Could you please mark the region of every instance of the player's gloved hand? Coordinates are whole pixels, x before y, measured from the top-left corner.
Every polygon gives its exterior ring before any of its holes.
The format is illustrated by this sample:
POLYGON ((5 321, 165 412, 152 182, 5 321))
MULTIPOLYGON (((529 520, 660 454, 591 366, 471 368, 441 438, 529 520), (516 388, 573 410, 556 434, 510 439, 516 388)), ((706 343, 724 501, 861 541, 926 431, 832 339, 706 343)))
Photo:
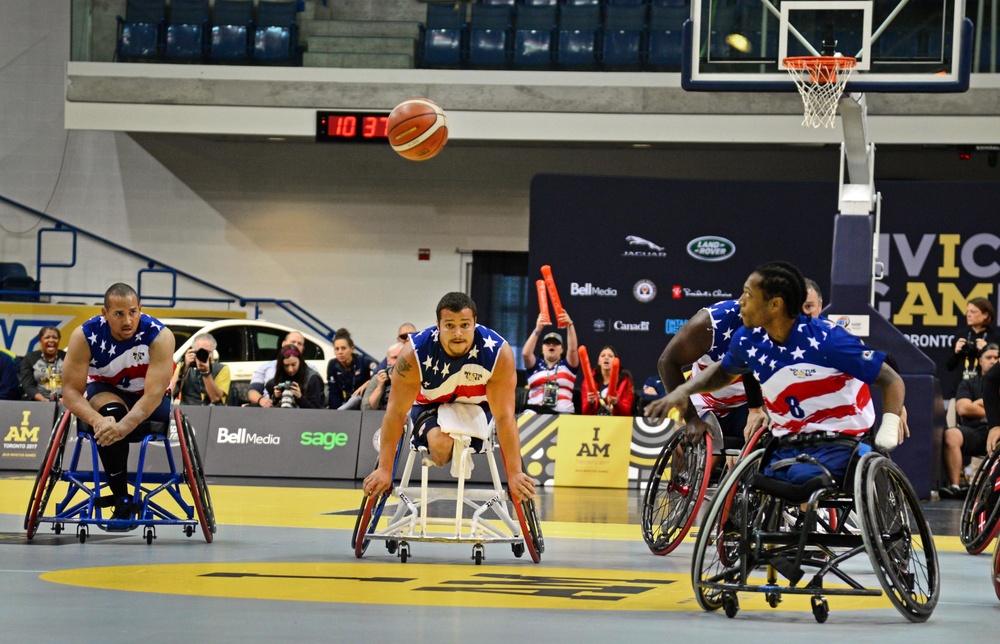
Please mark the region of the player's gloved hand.
POLYGON ((903 441, 903 436, 900 416, 889 412, 883 414, 881 425, 878 430, 875 437, 875 445, 880 449, 886 451, 890 451, 896 448, 903 441))

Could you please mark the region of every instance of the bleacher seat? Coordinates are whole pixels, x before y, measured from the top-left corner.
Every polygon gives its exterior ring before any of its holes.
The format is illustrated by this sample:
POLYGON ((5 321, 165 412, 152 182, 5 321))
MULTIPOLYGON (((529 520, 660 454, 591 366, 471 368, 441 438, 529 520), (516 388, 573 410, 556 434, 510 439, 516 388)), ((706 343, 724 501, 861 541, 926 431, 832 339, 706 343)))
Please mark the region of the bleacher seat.
POLYGON ((648 4, 648 0, 607 0, 607 6, 639 6, 648 4))
POLYGON ((688 18, 687 10, 682 7, 670 7, 652 4, 649 9, 648 33, 646 42, 647 48, 645 56, 646 63, 653 69, 675 71, 679 71, 681 65, 683 44, 682 39, 683 24, 688 18))
POLYGON ((598 33, 600 29, 600 7, 596 5, 584 5, 568 4, 560 6, 557 31, 558 35, 556 53, 556 62, 560 67, 582 69, 593 68, 597 61, 597 51, 598 33))
POLYGON ((517 8, 514 19, 514 38, 512 59, 515 66, 527 68, 536 67, 551 67, 552 61, 557 7, 553 5, 549 6, 529 6, 525 5, 517 8))
POLYGON ((477 4, 481 5, 494 6, 504 6, 512 8, 516 5, 516 0, 478 0, 477 4))
POLYGON ((468 54, 467 61, 470 66, 477 67, 503 66, 509 63, 510 44, 512 24, 511 19, 512 14, 511 6, 496 4, 472 4, 468 33, 468 54))
POLYGON ((563 0, 563 5, 568 6, 595 6, 599 7, 601 3, 601 0, 563 0))
POLYGON ((209 60, 223 62, 235 62, 249 60, 253 30, 253 0, 215 0, 209 48, 209 60))
POLYGON ((603 58, 602 62, 606 67, 616 69, 638 69, 641 63, 641 58, 644 32, 646 25, 647 6, 643 4, 629 5, 613 5, 609 4, 606 8, 604 27, 602 31, 603 42, 601 48, 603 58))
POLYGON ((526 6, 549 6, 553 7, 558 6, 559 0, 519 0, 519 4, 526 6))
POLYGON ((170 13, 166 28, 166 36, 165 55, 167 59, 187 61, 200 61, 205 55, 209 21, 209 0, 171 0, 170 13))
POLYGON ((134 61, 153 60, 161 57, 163 35, 166 19, 166 0, 127 0, 125 16, 117 16, 117 35, 115 59, 119 61, 134 61))
POLYGON ((426 20, 420 27, 420 46, 419 59, 422 67, 450 67, 459 66, 462 62, 464 53, 463 42, 466 25, 466 5, 462 3, 447 3, 427 3, 426 20))
POLYGON ((257 17, 254 32, 253 60, 272 63, 286 63, 294 62, 297 50, 298 30, 296 19, 297 5, 295 1, 288 2, 260 0, 257 6, 257 17))
POLYGON ((37 292, 39 288, 39 282, 28 276, 26 268, 23 264, 14 262, 0 262, 0 291, 11 291, 26 292, 22 295, 18 293, 0 293, 0 300, 8 301, 35 302, 40 301, 37 292))

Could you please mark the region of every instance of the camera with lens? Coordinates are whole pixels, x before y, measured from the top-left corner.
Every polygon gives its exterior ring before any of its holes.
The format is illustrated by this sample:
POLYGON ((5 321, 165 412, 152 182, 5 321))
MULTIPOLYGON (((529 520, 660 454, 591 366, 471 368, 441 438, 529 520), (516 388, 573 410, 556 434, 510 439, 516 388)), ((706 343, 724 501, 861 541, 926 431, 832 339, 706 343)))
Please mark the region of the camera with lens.
POLYGON ((210 358, 210 353, 207 349, 202 348, 195 350, 196 359, 200 362, 204 363, 208 363, 210 358))
POLYGON ((275 387, 280 394, 279 406, 282 408, 295 408, 296 404, 294 394, 292 390, 293 381, 285 381, 276 385, 275 387))
POLYGON ((959 353, 968 359, 974 359, 978 358, 979 352, 975 337, 970 333, 966 339, 966 343, 959 353))

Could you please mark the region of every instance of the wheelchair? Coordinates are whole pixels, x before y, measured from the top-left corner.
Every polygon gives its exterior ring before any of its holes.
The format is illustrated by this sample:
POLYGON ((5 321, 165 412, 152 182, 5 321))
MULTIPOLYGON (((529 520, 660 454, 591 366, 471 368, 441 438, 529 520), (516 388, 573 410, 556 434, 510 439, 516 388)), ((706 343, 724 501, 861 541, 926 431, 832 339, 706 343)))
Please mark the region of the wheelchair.
MULTIPOLYGON (((709 412, 702 418, 712 427, 712 433, 706 432, 694 445, 685 439, 685 425, 680 425, 668 435, 666 442, 651 472, 644 495, 641 516, 641 531, 645 542, 653 554, 663 556, 673 551, 688 533, 696 520, 703 501, 711 496, 710 483, 713 455, 746 456, 765 435, 766 427, 760 427, 739 453, 723 450, 713 451, 713 445, 723 445, 721 429, 715 416, 709 412)), ((722 477, 727 473, 723 466, 722 477)))
POLYGON ((485 543, 509 543, 515 557, 521 558, 526 550, 534 563, 539 563, 544 549, 544 540, 533 500, 527 500, 513 505, 517 519, 512 518, 507 506, 508 494, 503 488, 493 451, 498 449, 495 427, 491 429, 491 438, 484 440, 481 453, 486 455, 493 485, 487 490, 468 489, 464 476, 475 450, 466 446, 461 455, 457 492, 428 486, 429 469, 434 466, 425 447, 414 448, 410 439, 413 431, 413 423, 409 418, 398 446, 393 467, 394 481, 404 443, 411 446, 398 486, 379 497, 364 495, 350 543, 357 558, 362 558, 371 541, 383 541, 389 554, 395 554, 403 564, 411 558, 410 542, 473 543, 472 560, 479 566, 485 558, 485 543), (454 501, 454 515, 446 517, 430 517, 429 512, 431 504, 439 500, 454 501), (410 487, 411 473, 418 457, 420 459, 421 479, 419 487, 410 487), (398 501, 391 517, 379 525, 390 495, 398 501), (440 531, 428 530, 433 526, 442 526, 440 531), (464 516, 466 508, 471 510, 471 517, 464 516))
POLYGON ((961 513, 959 534, 961 542, 969 554, 976 555, 984 551, 1000 530, 1000 449, 996 449, 989 457, 983 459, 973 476, 961 513))
POLYGON ((992 557, 992 580, 996 596, 1000 600, 1000 541, 998 541, 992 557))
POLYGON ((199 525, 206 541, 211 544, 216 530, 214 512, 200 455, 195 441, 193 428, 179 409, 174 409, 173 418, 182 459, 182 468, 179 472, 169 442, 169 424, 147 421, 138 427, 149 431, 133 442, 141 441, 137 471, 128 475, 133 491, 130 500, 135 511, 130 519, 113 519, 111 509, 115 499, 107 488, 106 475, 101 471, 96 442, 91 434, 77 430, 78 437, 67 467, 63 465, 68 437, 75 420, 74 416, 65 410, 60 414, 50 438, 33 486, 24 522, 28 540, 32 540, 42 523, 49 523, 57 536, 70 525, 76 526, 76 535, 81 544, 86 542, 91 526, 110 532, 128 532, 141 527, 147 544, 153 544, 158 526, 179 525, 186 536, 191 537, 199 525), (148 445, 157 441, 164 443, 168 471, 164 473, 144 472, 148 445), (59 482, 67 483, 66 492, 47 515, 50 498, 59 482), (93 471, 80 470, 80 461, 87 444, 93 471), (181 485, 186 483, 193 502, 188 503, 181 494, 181 485), (164 506, 168 496, 176 506, 174 512, 164 506))
MULTIPOLYGON (((939 566, 933 537, 916 494, 900 468, 887 457, 874 450, 860 456, 857 445, 843 481, 835 481, 828 471, 798 486, 761 475, 760 471, 777 447, 791 444, 786 438, 774 440, 741 460, 721 485, 699 530, 692 566, 692 582, 698 603, 706 612, 723 608, 727 616, 733 619, 739 611, 738 593, 763 593, 769 606, 776 607, 784 594, 809 595, 813 616, 822 624, 829 615, 828 595, 881 596, 883 589, 896 609, 912 623, 928 619, 937 603, 940 590, 939 566), (857 578, 856 565, 849 569, 843 564, 865 551, 882 590, 865 587, 857 578), (799 586, 807 568, 816 570, 804 585, 799 586), (828 574, 840 582, 837 586, 824 584, 828 574), (787 581, 779 583, 779 574, 787 581)), ((793 462, 816 463, 815 459, 801 453, 793 462)))

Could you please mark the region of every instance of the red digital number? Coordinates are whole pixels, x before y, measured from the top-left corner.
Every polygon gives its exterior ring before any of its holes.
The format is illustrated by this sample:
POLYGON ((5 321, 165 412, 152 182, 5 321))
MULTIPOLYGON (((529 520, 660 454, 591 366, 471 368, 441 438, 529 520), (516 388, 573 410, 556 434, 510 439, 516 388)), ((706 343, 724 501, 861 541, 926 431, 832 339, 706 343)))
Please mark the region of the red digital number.
POLYGON ((356 136, 357 130, 357 118, 354 116, 331 116, 328 122, 328 135, 343 138, 352 138, 356 136))
POLYGON ((383 138, 387 136, 387 125, 388 117, 365 116, 363 122, 362 136, 365 138, 383 138))

